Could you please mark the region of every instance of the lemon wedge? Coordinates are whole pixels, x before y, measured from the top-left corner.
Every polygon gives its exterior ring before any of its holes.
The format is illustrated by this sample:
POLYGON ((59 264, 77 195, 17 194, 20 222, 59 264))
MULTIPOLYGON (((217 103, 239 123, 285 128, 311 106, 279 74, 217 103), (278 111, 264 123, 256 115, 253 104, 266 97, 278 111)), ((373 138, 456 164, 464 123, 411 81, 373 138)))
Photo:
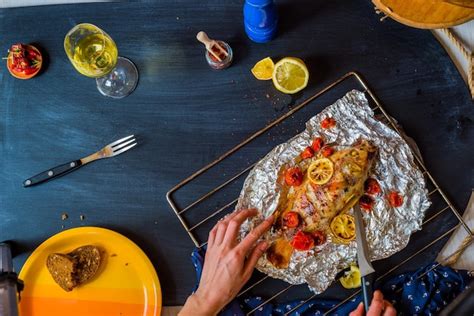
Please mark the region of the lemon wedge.
POLYGON ((304 89, 307 85, 309 78, 309 73, 307 67, 301 59, 293 57, 285 57, 276 63, 273 72, 272 78, 274 86, 280 91, 284 93, 293 94, 304 89))
POLYGON ((348 243, 354 239, 356 234, 355 231, 355 224, 354 217, 350 215, 346 214, 342 214, 337 216, 331 221, 330 228, 332 233, 337 241, 344 243, 348 243))
POLYGON ((272 77, 274 69, 274 63, 270 57, 267 57, 257 62, 251 70, 252 74, 254 75, 256 79, 261 80, 268 80, 272 79, 272 77))
POLYGON ((350 267, 350 271, 346 272, 344 276, 340 278, 340 282, 344 288, 349 289, 357 288, 361 286, 361 276, 359 268, 355 265, 351 265, 350 267))
POLYGON ((318 185, 322 185, 328 182, 331 178, 334 172, 333 162, 327 158, 320 158, 311 163, 307 170, 307 174, 310 181, 318 185))

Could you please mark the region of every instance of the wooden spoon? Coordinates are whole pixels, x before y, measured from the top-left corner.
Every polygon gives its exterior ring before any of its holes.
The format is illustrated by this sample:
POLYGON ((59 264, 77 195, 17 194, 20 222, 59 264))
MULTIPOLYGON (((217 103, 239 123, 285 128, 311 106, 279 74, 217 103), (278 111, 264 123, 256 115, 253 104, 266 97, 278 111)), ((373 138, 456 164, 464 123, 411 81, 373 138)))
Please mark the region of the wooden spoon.
POLYGON ((204 44, 208 52, 214 56, 219 62, 223 61, 218 52, 220 52, 226 56, 227 58, 228 54, 227 51, 215 40, 211 40, 205 32, 201 31, 196 36, 197 40, 204 44))

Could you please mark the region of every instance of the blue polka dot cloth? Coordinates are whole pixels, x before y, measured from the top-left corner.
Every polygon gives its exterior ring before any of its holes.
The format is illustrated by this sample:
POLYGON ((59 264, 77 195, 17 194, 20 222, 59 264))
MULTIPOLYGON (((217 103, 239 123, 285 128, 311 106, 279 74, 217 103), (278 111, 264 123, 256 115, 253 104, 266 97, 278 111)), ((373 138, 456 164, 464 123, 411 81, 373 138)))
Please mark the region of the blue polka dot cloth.
MULTIPOLYGON (((432 263, 413 272, 401 274, 390 279, 377 287, 383 292, 384 298, 393 304, 399 315, 436 315, 467 287, 471 279, 466 271, 460 271, 432 263)), ((316 298, 307 302, 293 311, 302 301, 296 301, 280 304, 274 304, 268 303, 259 308, 254 315, 259 316, 279 316, 291 311, 289 315, 296 316, 302 315, 306 316, 321 315, 333 308, 340 301, 316 298)), ((246 297, 233 300, 219 315, 224 316, 236 316, 245 315, 266 300, 260 297, 246 297)), ((361 294, 336 309, 330 315, 347 315, 354 310, 362 299, 361 294)), ((198 282, 201 276, 203 266, 205 250, 195 249, 191 256, 195 268, 198 282)))

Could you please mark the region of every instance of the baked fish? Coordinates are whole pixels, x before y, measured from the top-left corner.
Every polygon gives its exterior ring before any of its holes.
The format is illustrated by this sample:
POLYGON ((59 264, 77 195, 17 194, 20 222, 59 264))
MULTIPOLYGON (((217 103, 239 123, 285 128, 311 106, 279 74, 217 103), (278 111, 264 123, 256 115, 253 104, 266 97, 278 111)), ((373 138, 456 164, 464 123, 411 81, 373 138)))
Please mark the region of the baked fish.
POLYGON ((316 138, 310 147, 306 148, 296 160, 294 166, 284 166, 280 172, 279 181, 282 187, 282 192, 275 216, 274 228, 277 232, 276 236, 266 253, 267 260, 278 268, 287 268, 293 251, 305 251, 318 247, 324 247, 329 234, 331 242, 346 243, 353 239, 355 235, 355 224, 351 215, 346 214, 364 193, 364 184, 375 159, 377 148, 363 138, 351 146, 337 150, 332 146, 324 146, 324 141, 320 138, 316 138))

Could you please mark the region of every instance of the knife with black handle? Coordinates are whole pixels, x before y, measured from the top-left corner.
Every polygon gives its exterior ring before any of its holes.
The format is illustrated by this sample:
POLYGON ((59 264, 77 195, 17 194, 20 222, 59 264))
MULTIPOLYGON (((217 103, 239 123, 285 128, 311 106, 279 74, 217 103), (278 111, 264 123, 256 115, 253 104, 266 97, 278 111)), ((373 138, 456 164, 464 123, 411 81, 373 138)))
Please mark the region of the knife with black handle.
POLYGON ((369 274, 361 277, 362 289, 364 305, 366 313, 367 313, 371 302, 373 297, 373 292, 375 280, 375 273, 371 273, 369 274))
POLYGON ((361 274, 361 282, 363 297, 364 305, 366 314, 368 310, 373 297, 373 291, 375 279, 375 271, 371 264, 367 242, 366 237, 364 224, 359 203, 356 203, 354 210, 354 215, 356 227, 357 256, 359 269, 361 274))

